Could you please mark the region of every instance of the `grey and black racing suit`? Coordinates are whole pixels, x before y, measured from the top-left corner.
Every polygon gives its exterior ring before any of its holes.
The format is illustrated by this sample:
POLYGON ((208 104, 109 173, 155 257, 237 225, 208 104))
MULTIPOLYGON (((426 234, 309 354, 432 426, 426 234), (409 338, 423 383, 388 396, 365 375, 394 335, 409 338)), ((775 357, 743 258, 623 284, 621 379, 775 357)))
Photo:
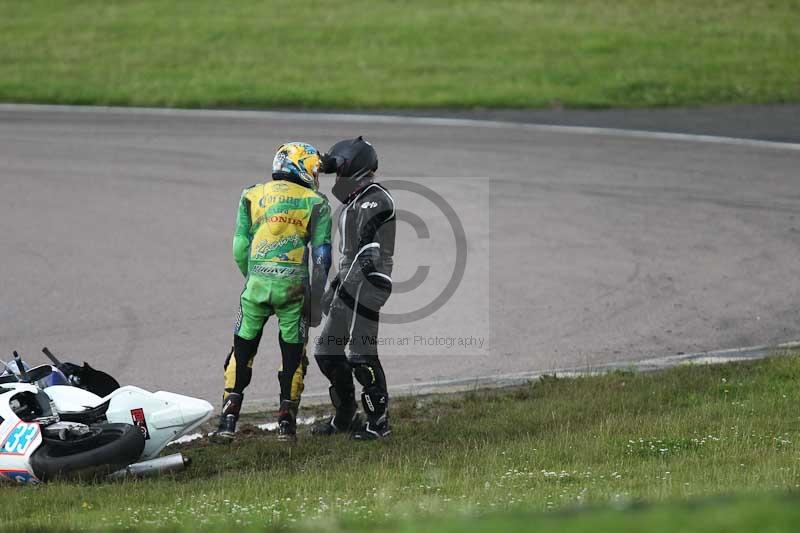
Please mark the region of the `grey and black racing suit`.
POLYGON ((395 241, 395 203, 390 193, 378 183, 371 183, 358 192, 353 194, 341 211, 338 218, 340 259, 338 273, 333 280, 324 300, 330 301, 330 309, 321 333, 317 339, 315 357, 322 371, 331 382, 331 398, 339 413, 354 413, 356 408, 353 375, 363 387, 361 399, 369 423, 376 426, 385 423, 388 404, 388 395, 385 375, 378 357, 378 339, 380 310, 392 292, 392 272, 395 241), (349 356, 345 356, 345 347, 349 352, 349 356))

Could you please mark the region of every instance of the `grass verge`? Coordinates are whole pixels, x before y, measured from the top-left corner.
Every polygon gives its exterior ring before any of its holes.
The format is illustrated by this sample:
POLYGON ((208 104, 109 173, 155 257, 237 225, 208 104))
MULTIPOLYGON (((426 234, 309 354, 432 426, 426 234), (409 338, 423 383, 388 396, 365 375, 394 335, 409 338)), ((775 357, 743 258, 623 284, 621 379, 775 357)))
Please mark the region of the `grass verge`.
POLYGON ((222 3, 211 0, 164 2, 153 0, 128 1, 0 0, 0 101, 198 107, 437 107, 648 106, 792 102, 800 101, 800 71, 797 67, 797 51, 800 46, 800 8, 795 0, 756 2, 745 0, 623 0, 611 3, 601 0, 564 2, 559 0, 486 2, 482 1, 358 0, 344 3, 319 0, 298 3, 281 0, 222 3))
MULTIPOLYGON (((610 505, 624 508, 645 503, 676 502, 721 496, 746 498, 763 493, 795 492, 800 484, 799 412, 800 357, 793 355, 752 363, 683 367, 652 374, 623 373, 575 379, 550 379, 507 390, 401 399, 392 407, 396 434, 386 442, 354 443, 343 437, 315 440, 304 429, 296 446, 286 446, 260 431, 246 430, 231 447, 214 446, 203 440, 182 447, 195 460, 190 470, 174 477, 106 483, 60 482, 38 487, 0 486, 0 529, 37 527, 60 528, 166 527, 188 531, 203 528, 324 527, 331 530, 380 526, 385 530, 406 530, 427 523, 467 524, 475 531, 539 520, 545 528, 555 520, 550 512, 610 505)), ((797 517, 796 504, 772 498, 745 505, 749 498, 726 503, 751 518, 765 515, 780 522, 797 517)), ((604 511, 594 511, 600 521, 630 523, 632 519, 604 511)), ((655 507, 646 516, 683 520, 669 508, 655 507)), ((576 532, 593 521, 575 516, 576 532)), ((713 504, 705 512, 715 516, 729 515, 713 504)))

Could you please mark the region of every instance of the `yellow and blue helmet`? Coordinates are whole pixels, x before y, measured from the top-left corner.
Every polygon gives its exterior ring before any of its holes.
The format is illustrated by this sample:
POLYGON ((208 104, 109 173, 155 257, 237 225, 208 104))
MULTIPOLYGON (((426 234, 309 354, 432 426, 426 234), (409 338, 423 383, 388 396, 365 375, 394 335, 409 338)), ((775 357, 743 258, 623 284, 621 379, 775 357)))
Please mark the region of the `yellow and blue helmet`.
POLYGON ((287 179, 298 183, 316 191, 319 185, 318 178, 321 162, 320 154, 312 145, 301 142, 291 142, 281 145, 278 149, 273 160, 272 173, 273 179, 287 179))

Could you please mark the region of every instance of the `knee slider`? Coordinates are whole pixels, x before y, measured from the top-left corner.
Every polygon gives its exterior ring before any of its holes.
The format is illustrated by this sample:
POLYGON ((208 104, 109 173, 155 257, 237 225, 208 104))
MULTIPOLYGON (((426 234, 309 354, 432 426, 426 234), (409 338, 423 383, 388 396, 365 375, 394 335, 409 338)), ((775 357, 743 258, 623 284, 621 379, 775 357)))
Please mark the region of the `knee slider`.
POLYGON ((372 365, 362 363, 360 364, 354 365, 353 372, 356 379, 365 389, 375 385, 377 383, 378 379, 375 369, 372 365))
POLYGON ((353 368, 354 375, 365 390, 378 390, 385 391, 386 387, 386 381, 382 366, 377 356, 371 355, 352 355, 350 358, 350 363, 353 368))

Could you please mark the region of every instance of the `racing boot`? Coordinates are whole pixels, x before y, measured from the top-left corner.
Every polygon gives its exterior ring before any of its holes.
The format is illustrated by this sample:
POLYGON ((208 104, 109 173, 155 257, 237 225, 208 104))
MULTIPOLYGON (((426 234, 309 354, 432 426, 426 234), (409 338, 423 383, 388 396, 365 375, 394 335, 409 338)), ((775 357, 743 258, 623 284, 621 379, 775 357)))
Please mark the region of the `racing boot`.
POLYGON ((332 385, 329 389, 329 393, 333 404, 336 409, 336 414, 318 422, 312 426, 311 433, 316 436, 327 436, 342 433, 352 433, 358 430, 363 426, 363 422, 357 411, 357 405, 355 401, 355 392, 353 388, 348 391, 343 391, 340 395, 332 385))
POLYGON ((241 408, 243 397, 241 393, 230 392, 225 396, 217 431, 211 435, 212 442, 224 444, 228 444, 234 439, 236 426, 241 408))
POLYGON ((351 437, 355 440, 376 440, 388 437, 391 433, 388 417, 388 394, 376 389, 373 389, 362 393, 362 402, 367 418, 366 424, 359 430, 354 432, 351 437))
POLYGON ((327 436, 342 433, 348 433, 352 434, 364 426, 362 417, 355 411, 352 415, 341 415, 339 414, 328 417, 314 424, 311 428, 311 433, 316 436, 327 436))
POLYGON ((278 419, 277 440, 284 442, 292 442, 296 441, 296 419, 300 401, 282 400, 279 408, 278 419))

